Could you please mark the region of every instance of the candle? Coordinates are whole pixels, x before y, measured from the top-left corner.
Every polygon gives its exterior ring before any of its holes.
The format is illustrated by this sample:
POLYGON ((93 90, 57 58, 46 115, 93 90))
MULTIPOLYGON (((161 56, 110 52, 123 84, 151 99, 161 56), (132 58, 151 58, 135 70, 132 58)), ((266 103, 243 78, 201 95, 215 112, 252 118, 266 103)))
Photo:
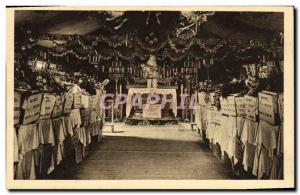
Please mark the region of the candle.
POLYGON ((203 64, 205 64, 205 59, 203 59, 203 64))
POLYGON ((120 94, 122 94, 122 85, 120 85, 120 94))
POLYGON ((183 84, 181 84, 181 92, 183 95, 183 84))

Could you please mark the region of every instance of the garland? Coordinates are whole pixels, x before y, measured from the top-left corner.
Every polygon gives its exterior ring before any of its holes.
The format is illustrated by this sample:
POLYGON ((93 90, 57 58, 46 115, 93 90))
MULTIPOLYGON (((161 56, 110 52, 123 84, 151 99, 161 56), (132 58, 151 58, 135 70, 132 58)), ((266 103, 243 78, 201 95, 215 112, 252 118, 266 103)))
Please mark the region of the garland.
POLYGON ((51 42, 50 47, 46 47, 39 43, 43 40, 36 39, 38 41, 30 43, 32 47, 26 47, 29 49, 34 50, 36 44, 42 48, 48 50, 51 56, 64 57, 71 54, 80 60, 89 60, 89 62, 97 63, 101 60, 111 60, 112 58, 117 56, 124 60, 131 61, 136 57, 145 61, 150 52, 156 54, 158 60, 163 61, 167 59, 167 58, 174 62, 179 61, 185 58, 187 54, 191 55, 194 59, 199 60, 206 58, 213 58, 217 61, 222 61, 226 58, 234 51, 236 60, 247 60, 257 58, 260 53, 282 52, 282 46, 277 44, 276 40, 272 40, 271 43, 264 43, 258 40, 250 40, 248 43, 244 41, 218 40, 211 42, 211 40, 206 41, 197 38, 193 38, 189 40, 184 40, 180 39, 182 42, 183 48, 178 48, 177 45, 179 39, 167 37, 169 38, 167 40, 162 42, 155 48, 149 47, 145 44, 136 35, 134 39, 130 38, 129 39, 127 34, 126 37, 123 36, 114 38, 101 36, 97 36, 96 40, 92 41, 92 37, 88 36, 83 40, 81 36, 59 36, 59 40, 52 38, 55 36, 43 36, 44 40, 51 42), (126 56, 119 48, 123 47, 128 50, 129 49, 135 51, 126 56), (204 50, 204 52, 196 53, 190 50, 194 46, 204 50), (108 48, 99 48, 95 47, 102 43, 107 43, 108 48), (97 60, 94 62, 90 59, 97 55, 97 60), (106 56, 104 54, 105 49, 109 49, 110 50, 106 56), (129 48, 128 45, 134 45, 133 42, 136 43, 134 47, 129 48), (111 40, 116 40, 121 42, 117 43, 111 40), (258 52, 252 53, 258 48, 258 52), (163 48, 165 51, 160 52, 163 48), (65 42, 60 40, 68 40, 65 42))
POLYGON ((173 43, 169 37, 168 38, 168 43, 171 49, 175 51, 177 53, 185 53, 188 49, 189 51, 190 47, 194 44, 194 41, 193 40, 189 42, 185 48, 181 49, 176 48, 176 46, 174 42, 173 43))
POLYGON ((144 44, 143 43, 136 35, 135 37, 135 41, 139 47, 143 49, 144 50, 149 53, 153 53, 158 51, 161 50, 161 49, 166 47, 167 43, 165 42, 163 42, 157 47, 156 48, 148 47, 144 44))
MULTIPOLYGON (((64 36, 56 37, 66 41, 65 43, 57 42, 51 35, 47 36, 43 36, 42 39, 37 39, 40 40, 47 40, 52 43, 55 50, 63 51, 68 47, 76 45, 80 46, 82 50, 90 53, 97 50, 96 46, 102 43, 107 44, 111 48, 115 48, 126 47, 133 44, 133 42, 145 51, 149 53, 153 53, 158 51, 164 48, 168 45, 171 50, 176 53, 184 53, 188 51, 192 46, 198 46, 203 49, 208 53, 216 53, 218 50, 226 45, 228 45, 230 49, 235 50, 240 50, 243 52, 251 48, 256 47, 262 48, 267 51, 271 52, 275 49, 276 50, 283 47, 279 44, 276 44, 274 39, 270 44, 264 43, 264 45, 261 41, 255 40, 251 40, 247 43, 241 41, 237 41, 223 40, 211 45, 214 47, 209 47, 207 41, 202 40, 195 38, 188 40, 184 43, 185 47, 181 49, 176 47, 176 39, 172 40, 169 36, 166 41, 164 41, 156 48, 146 46, 136 35, 133 41, 132 38, 128 38, 128 35, 119 37, 117 41, 111 41, 115 38, 101 36, 93 37, 94 41, 88 42, 87 44, 83 42, 82 37, 78 36, 64 36)), ((87 37, 87 39, 92 39, 92 37, 87 37)), ((39 41, 37 41, 38 45, 39 41)))

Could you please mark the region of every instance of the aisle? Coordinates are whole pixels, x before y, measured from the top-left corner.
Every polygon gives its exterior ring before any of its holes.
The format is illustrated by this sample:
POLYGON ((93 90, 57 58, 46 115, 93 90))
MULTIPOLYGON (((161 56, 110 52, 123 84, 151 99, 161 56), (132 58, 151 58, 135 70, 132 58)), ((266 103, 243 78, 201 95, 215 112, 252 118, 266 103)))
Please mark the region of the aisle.
POLYGON ((229 165, 216 158, 203 143, 197 132, 191 132, 189 126, 185 127, 181 125, 160 127, 147 127, 143 129, 139 127, 127 126, 120 124, 116 128, 117 133, 113 133, 104 132, 104 136, 102 144, 95 146, 84 160, 84 161, 77 165, 65 165, 62 170, 55 174, 56 179, 151 179, 234 179, 229 165))

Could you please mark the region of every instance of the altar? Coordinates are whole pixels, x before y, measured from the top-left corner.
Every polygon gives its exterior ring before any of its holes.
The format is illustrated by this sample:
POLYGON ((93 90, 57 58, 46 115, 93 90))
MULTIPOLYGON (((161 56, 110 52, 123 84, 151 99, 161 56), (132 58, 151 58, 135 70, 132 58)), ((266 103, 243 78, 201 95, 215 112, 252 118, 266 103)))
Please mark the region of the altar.
MULTIPOLYGON (((140 86, 136 85, 126 86, 128 90, 127 98, 126 103, 126 122, 133 124, 163 124, 176 122, 177 112, 177 95, 176 91, 177 87, 168 85, 169 86, 159 85, 164 79, 162 78, 161 69, 157 64, 155 55, 150 55, 148 60, 144 63, 141 64, 142 72, 142 80, 144 80, 140 86), (146 85, 142 84, 146 83, 146 85)), ((136 82, 136 84, 140 82, 136 82)))
POLYGON ((126 117, 127 121, 140 123, 141 122, 144 124, 151 124, 156 123, 154 124, 177 123, 177 98, 176 87, 169 87, 164 88, 140 88, 132 87, 128 88, 128 93, 126 103, 126 117), (164 97, 157 102, 153 104, 147 104, 144 100, 148 98, 148 95, 152 94, 156 94, 160 97, 164 97), (133 110, 136 103, 137 98, 134 98, 139 95, 143 96, 142 105, 137 105, 142 109, 133 110), (169 98, 165 103, 161 100, 164 98, 169 98))

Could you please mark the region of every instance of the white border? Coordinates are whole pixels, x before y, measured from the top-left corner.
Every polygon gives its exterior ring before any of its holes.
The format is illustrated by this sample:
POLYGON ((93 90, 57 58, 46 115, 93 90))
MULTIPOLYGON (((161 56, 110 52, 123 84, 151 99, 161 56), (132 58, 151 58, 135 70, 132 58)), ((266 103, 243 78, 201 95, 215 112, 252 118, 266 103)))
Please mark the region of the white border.
MULTIPOLYGON (((0 24, 3 30, 3 31, 0 35, 0 42, 2 43, 0 49, 0 58, 2 62, 1 65, 2 71, 0 71, 0 78, 3 80, 0 83, 0 88, 3 90, 1 94, 1 102, 0 106, 5 109, 5 70, 4 72, 5 66, 6 53, 5 44, 6 37, 5 32, 6 32, 5 23, 5 6, 8 5, 107 5, 105 6, 113 5, 117 6, 118 5, 194 5, 198 4, 205 5, 294 5, 299 6, 299 1, 295 0, 291 1, 281 1, 277 0, 273 1, 269 0, 261 1, 262 0, 244 1, 236 1, 230 0, 222 2, 216 0, 212 0, 204 2, 199 1, 195 0, 185 0, 187 1, 173 0, 174 1, 167 0, 163 1, 159 0, 140 1, 134 0, 129 1, 115 0, 111 0, 104 3, 97 0, 93 0, 88 2, 84 1, 79 2, 75 0, 68 0, 60 1, 62 0, 46 1, 39 1, 29 0, 25 1, 19 0, 5 0, 0 2, 0 3, 2 9, 0 13, 0 24)), ((6 121, 5 116, 5 112, 1 112, 1 116, 0 121, 1 121, 2 129, 5 129, 5 123, 6 121)), ((2 154, 5 154, 5 135, 4 137, 5 130, 0 139, 2 139, 2 154)), ((5 156, 6 155, 2 155, 0 160, 4 168, 5 156)), ((1 184, 5 185, 4 177, 1 177, 1 184)), ((0 174, 5 175, 5 169, 2 168, 0 174)), ((295 55, 299 55, 299 51, 295 55)), ((299 21, 298 19, 297 23, 298 25, 299 21)), ((296 119, 300 120, 300 117, 296 119)))

